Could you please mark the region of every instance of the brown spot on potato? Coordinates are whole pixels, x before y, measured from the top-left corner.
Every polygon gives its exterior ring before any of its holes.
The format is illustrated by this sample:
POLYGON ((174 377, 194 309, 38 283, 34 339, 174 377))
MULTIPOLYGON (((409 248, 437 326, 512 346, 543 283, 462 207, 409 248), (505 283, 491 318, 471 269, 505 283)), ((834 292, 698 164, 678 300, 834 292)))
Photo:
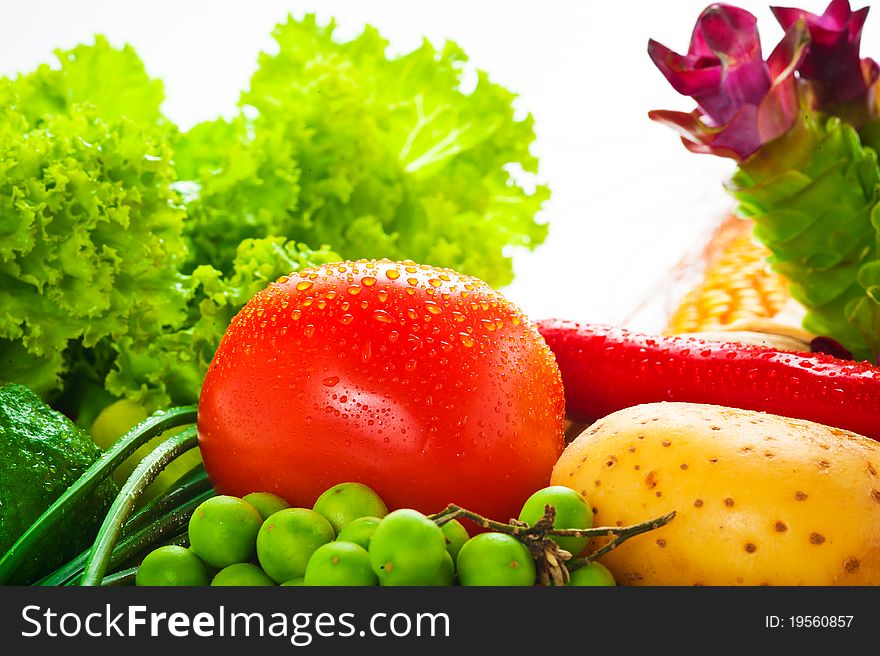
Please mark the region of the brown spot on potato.
POLYGON ((850 574, 852 574, 858 571, 860 567, 860 561, 855 558, 850 558, 845 561, 843 566, 845 571, 850 574))
POLYGON ((880 490, 874 489, 872 489, 871 493, 871 497, 875 502, 880 503, 880 490))
POLYGON ((817 462, 817 465, 819 469, 825 469, 829 468, 831 463, 828 461, 823 459, 817 462))
POLYGON ((795 499, 799 501, 803 501, 807 499, 808 495, 805 493, 801 491, 797 491, 795 494, 795 499))
POLYGON ((586 462, 588 460, 588 456, 585 455, 581 460, 582 463, 586 462))
POLYGON ((877 471, 869 461, 867 464, 867 470, 871 476, 877 477, 877 471))
POLYGON ((601 480, 596 479, 594 483, 595 487, 597 487, 601 486, 601 480))
POLYGON ((776 532, 786 532, 788 528, 786 524, 782 521, 780 520, 775 523, 774 528, 776 532))
POLYGON ((668 447, 671 445, 671 441, 667 440, 665 440, 661 442, 661 445, 664 447, 668 447))
POLYGON ((622 520, 617 520, 615 523, 617 527, 619 527, 623 526, 623 524, 622 520))
POLYGON ((715 464, 717 463, 719 459, 717 458, 710 458, 709 461, 710 464, 715 464))
POLYGON ((747 553, 753 553, 757 550, 757 546, 753 543, 749 542, 745 544, 744 548, 747 553))
POLYGON ((608 468, 612 467, 617 461, 618 460, 616 456, 613 455, 609 457, 609 458, 605 463, 608 468))
POLYGON ((696 499, 694 502, 694 507, 700 508, 701 507, 705 504, 704 503, 702 499, 696 499))
POLYGON ((639 469, 640 471, 640 465, 636 464, 635 466, 634 464, 634 470, 638 471, 639 469))
POLYGON ((733 507, 734 503, 733 499, 728 497, 724 499, 724 505, 727 507, 733 507))
POLYGON ((753 447, 751 446, 745 446, 740 449, 740 452, 745 453, 751 452, 753 449, 753 447))
POLYGON ((765 451, 764 454, 765 457, 769 459, 771 459, 775 457, 775 455, 774 453, 769 451, 765 451))
POLYGON ((680 464, 680 469, 683 470, 687 470, 689 466, 685 463, 681 463, 683 464, 680 464))
POLYGON ((656 493, 656 497, 662 497, 662 491, 657 491, 656 493))
POLYGON ((820 545, 824 543, 826 539, 821 533, 814 532, 810 534, 810 543, 814 545, 820 545))
POLYGON ((632 446, 631 446, 627 448, 627 452, 630 453, 634 453, 636 450, 636 448, 632 446))
POLYGON ((658 483, 657 480, 657 472, 653 470, 647 474, 645 478, 645 484, 650 490, 656 487, 658 483))
POLYGON ((646 439, 644 434, 641 434, 637 436, 637 439, 642 440, 646 439))
POLYGON ((661 548, 665 548, 666 544, 666 541, 663 539, 657 539, 656 542, 657 546, 661 548))
POLYGON ((715 431, 720 431, 722 427, 715 425, 711 426, 710 425, 710 430, 715 431))

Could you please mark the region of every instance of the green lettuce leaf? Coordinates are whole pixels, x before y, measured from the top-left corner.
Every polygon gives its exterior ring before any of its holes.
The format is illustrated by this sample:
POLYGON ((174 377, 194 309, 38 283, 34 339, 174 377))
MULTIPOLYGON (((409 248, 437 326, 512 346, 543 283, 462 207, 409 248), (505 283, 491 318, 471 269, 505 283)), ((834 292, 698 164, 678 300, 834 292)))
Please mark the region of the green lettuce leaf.
POLYGON ((319 25, 313 15, 299 21, 290 19, 275 30, 278 53, 262 55, 248 91, 241 96, 241 113, 229 121, 220 120, 202 124, 180 137, 175 149, 179 176, 190 183, 194 194, 186 206, 193 219, 186 225, 194 262, 209 261, 227 273, 239 240, 281 235, 315 247, 328 243, 344 258, 389 257, 452 267, 500 286, 512 280, 510 247, 533 248, 544 240, 547 227, 534 219, 550 192, 536 183, 537 161, 529 151, 534 138, 533 119, 514 116, 514 95, 479 72, 474 90, 463 91, 462 74, 468 58, 452 43, 439 50, 427 42, 404 56, 388 57, 388 43, 371 27, 349 42, 335 39, 335 24, 319 25))

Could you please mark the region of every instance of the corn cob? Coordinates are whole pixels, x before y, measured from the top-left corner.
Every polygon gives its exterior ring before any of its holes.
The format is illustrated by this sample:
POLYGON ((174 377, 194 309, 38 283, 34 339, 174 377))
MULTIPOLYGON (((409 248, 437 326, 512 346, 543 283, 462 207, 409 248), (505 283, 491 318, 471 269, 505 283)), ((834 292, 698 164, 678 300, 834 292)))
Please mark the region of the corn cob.
POLYGON ((666 334, 675 334, 724 330, 744 322, 775 317, 791 299, 784 277, 770 270, 766 262, 770 252, 752 237, 753 222, 730 217, 720 228, 711 241, 706 256, 706 268, 702 282, 689 292, 672 315, 665 330, 666 334))

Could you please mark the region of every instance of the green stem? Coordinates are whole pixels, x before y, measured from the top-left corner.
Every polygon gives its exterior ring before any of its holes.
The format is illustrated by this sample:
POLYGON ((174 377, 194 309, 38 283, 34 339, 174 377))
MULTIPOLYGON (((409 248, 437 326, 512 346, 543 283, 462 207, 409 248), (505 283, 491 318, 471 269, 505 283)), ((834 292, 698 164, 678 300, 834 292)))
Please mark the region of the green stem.
POLYGON ((100 584, 106 571, 113 548, 121 533, 123 524, 130 515, 138 499, 146 488, 170 462, 184 452, 197 446, 198 437, 196 428, 192 426, 174 435, 158 446, 140 462, 122 488, 111 506, 99 531, 84 570, 81 586, 95 586, 100 584))
POLYGON ((101 584, 104 586, 123 586, 134 585, 138 567, 134 567, 106 576, 101 584))
POLYGON ((191 498, 194 494, 198 494, 213 489, 202 464, 200 463, 173 483, 162 496, 152 501, 132 515, 123 528, 123 536, 127 536, 191 498))
POLYGON ((19 538, 0 560, 0 585, 5 584, 22 562, 42 541, 48 533, 74 505, 79 502, 93 490, 138 448, 156 436, 169 429, 181 425, 196 422, 196 406, 184 406, 163 412, 158 412, 136 426, 124 435, 84 472, 81 477, 62 494, 19 538))
MULTIPOLYGON (((213 489, 199 494, 137 531, 133 533, 130 528, 131 519, 127 522, 123 530, 123 537, 113 550, 108 567, 111 570, 137 556, 145 550, 156 546, 170 535, 174 535, 186 527, 193 512, 201 503, 214 495, 213 489)), ((72 581, 78 582, 92 549, 88 549, 37 583, 41 586, 51 586, 68 585, 72 581)))

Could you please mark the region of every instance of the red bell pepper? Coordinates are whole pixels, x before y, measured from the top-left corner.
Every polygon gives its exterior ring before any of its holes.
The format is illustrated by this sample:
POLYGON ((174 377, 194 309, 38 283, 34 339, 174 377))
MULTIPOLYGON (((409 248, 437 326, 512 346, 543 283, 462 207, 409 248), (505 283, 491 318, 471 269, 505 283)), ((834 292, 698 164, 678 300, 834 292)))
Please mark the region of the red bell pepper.
POLYGON ((880 440, 880 368, 867 363, 843 360, 821 353, 796 353, 731 342, 716 342, 693 337, 640 334, 616 327, 582 324, 561 320, 539 321, 539 329, 555 355, 561 371, 565 392, 567 416, 577 421, 591 421, 621 409, 643 403, 663 401, 691 402, 730 406, 808 420, 845 429, 880 440))

